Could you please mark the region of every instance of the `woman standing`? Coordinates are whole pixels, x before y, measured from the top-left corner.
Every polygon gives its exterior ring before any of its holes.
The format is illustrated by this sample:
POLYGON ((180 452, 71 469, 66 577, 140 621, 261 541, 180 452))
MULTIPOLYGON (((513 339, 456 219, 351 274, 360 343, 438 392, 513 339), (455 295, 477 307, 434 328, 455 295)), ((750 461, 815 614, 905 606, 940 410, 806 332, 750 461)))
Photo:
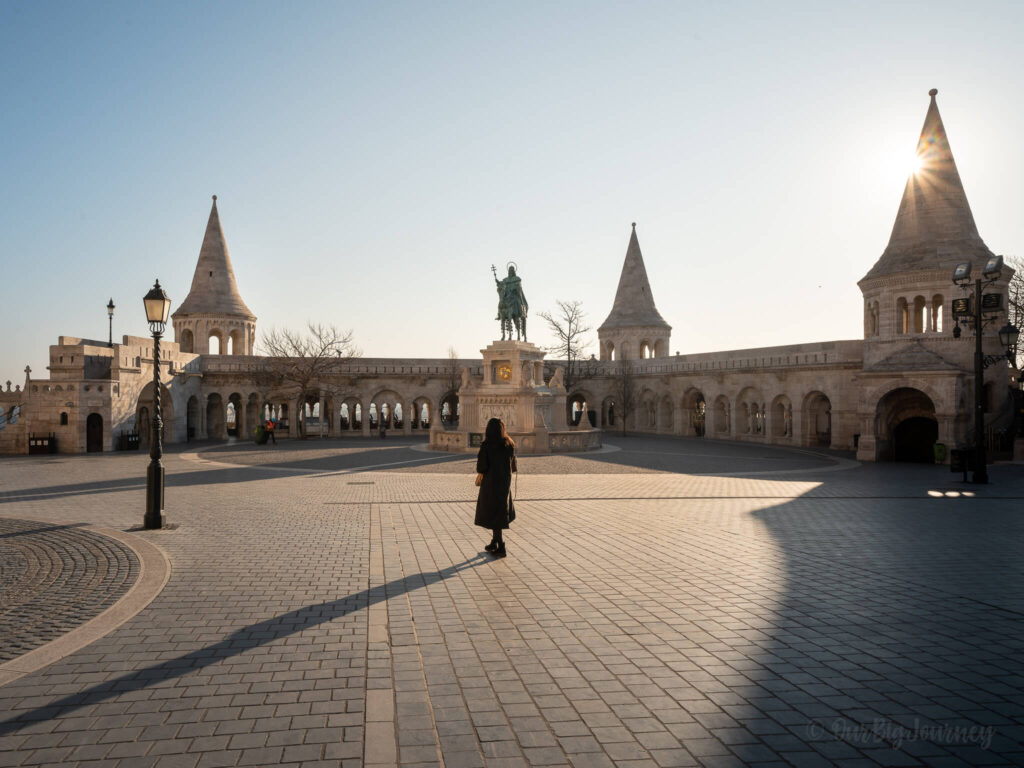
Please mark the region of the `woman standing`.
POLYGON ((499 418, 491 418, 487 424, 483 441, 478 454, 476 483, 480 488, 476 507, 475 524, 493 530, 492 542, 484 548, 496 557, 506 557, 506 549, 502 533, 516 517, 511 492, 511 474, 517 471, 514 442, 508 435, 504 424, 499 418))

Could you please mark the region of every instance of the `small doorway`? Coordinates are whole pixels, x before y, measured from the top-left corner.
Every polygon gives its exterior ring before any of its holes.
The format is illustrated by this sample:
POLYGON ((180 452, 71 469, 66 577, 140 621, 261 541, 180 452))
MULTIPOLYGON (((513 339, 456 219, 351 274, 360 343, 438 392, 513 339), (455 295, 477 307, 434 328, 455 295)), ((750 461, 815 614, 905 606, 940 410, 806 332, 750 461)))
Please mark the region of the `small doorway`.
POLYGON ((901 422, 893 429, 893 457, 896 462, 934 463, 934 444, 938 438, 938 425, 936 420, 923 417, 910 417, 901 422))
POLYGON ((103 452, 103 423, 101 415, 97 413, 91 413, 87 418, 86 430, 87 432, 87 452, 103 452))

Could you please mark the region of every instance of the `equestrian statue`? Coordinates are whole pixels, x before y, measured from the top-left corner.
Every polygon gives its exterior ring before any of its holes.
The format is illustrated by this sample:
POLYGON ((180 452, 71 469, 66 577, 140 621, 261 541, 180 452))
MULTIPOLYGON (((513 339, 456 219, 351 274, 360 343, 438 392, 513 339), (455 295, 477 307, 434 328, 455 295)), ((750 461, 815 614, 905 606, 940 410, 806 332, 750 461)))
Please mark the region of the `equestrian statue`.
POLYGON ((528 309, 528 304, 522 289, 521 278, 517 276, 514 263, 508 263, 508 276, 502 280, 498 280, 495 266, 492 267, 499 299, 497 319, 500 323, 502 335, 501 340, 506 340, 506 332, 508 340, 512 340, 512 331, 515 327, 517 340, 527 341, 526 324, 528 309))

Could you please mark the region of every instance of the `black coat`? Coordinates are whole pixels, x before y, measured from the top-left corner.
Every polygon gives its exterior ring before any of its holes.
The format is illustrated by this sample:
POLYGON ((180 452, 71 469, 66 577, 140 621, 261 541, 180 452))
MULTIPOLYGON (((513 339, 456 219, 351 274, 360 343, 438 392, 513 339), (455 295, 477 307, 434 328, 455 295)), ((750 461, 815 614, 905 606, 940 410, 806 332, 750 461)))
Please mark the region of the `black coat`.
POLYGON ((480 448, 477 459, 477 472, 483 475, 476 506, 475 524, 490 529, 507 529, 511 521, 515 519, 515 510, 510 491, 511 487, 511 474, 517 470, 514 447, 502 443, 494 444, 484 441, 480 448))

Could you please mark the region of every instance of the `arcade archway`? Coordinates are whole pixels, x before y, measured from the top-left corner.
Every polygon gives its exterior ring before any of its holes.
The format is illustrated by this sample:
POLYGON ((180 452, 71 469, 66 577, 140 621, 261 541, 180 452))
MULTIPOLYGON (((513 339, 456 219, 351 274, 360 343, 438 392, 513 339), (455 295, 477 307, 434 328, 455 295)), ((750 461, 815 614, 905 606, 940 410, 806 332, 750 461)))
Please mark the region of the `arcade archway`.
POLYGON ((922 391, 908 386, 892 390, 880 399, 876 407, 875 429, 878 460, 908 462, 934 463, 934 445, 938 436, 938 424, 932 399, 922 391))

